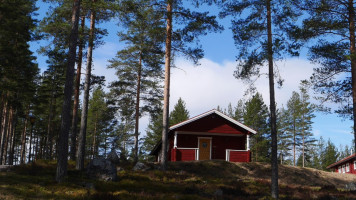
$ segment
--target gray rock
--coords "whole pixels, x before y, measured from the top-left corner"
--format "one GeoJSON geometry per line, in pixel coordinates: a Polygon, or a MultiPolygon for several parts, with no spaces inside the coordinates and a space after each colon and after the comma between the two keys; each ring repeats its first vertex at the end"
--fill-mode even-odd
{"type": "Polygon", "coordinates": [[[87,174],[89,178],[105,181],[116,181],[117,179],[117,172],[115,164],[113,163],[109,160],[102,158],[96,158],[91,161],[90,162],[87,167],[87,174]]]}
{"type": "Polygon", "coordinates": [[[141,162],[137,162],[135,166],[133,167],[133,171],[148,171],[146,170],[150,169],[150,167],[141,162]]]}
{"type": "Polygon", "coordinates": [[[217,189],[214,193],[214,196],[218,199],[222,198],[223,194],[223,191],[221,189],[217,189]]]}
{"type": "Polygon", "coordinates": [[[115,150],[116,149],[112,149],[111,151],[107,156],[107,160],[109,160],[113,163],[117,165],[120,163],[120,160],[115,150]]]}
{"type": "Polygon", "coordinates": [[[354,182],[350,182],[352,183],[349,183],[345,185],[345,189],[351,191],[356,191],[356,184],[354,182]]]}

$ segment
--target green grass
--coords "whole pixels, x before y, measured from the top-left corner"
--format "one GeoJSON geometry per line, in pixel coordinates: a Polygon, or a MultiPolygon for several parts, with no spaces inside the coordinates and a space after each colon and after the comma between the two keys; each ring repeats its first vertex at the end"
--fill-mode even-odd
{"type": "MultiPolygon", "coordinates": [[[[247,171],[239,166],[234,164],[221,161],[174,163],[170,164],[167,171],[151,170],[144,172],[135,172],[127,169],[123,171],[118,172],[118,182],[104,182],[87,179],[84,173],[74,170],[74,163],[69,162],[68,178],[64,183],[58,184],[54,181],[56,163],[52,161],[39,161],[32,164],[14,167],[10,172],[0,172],[0,199],[153,199],[190,199],[194,200],[205,199],[270,199],[270,181],[266,179],[260,179],[257,177],[246,177],[247,171]],[[90,184],[94,187],[85,187],[90,184]]],[[[312,187],[297,185],[288,185],[280,184],[280,195],[281,199],[322,199],[333,197],[340,199],[356,199],[356,195],[351,192],[346,191],[342,191],[332,187],[312,187]]]]}

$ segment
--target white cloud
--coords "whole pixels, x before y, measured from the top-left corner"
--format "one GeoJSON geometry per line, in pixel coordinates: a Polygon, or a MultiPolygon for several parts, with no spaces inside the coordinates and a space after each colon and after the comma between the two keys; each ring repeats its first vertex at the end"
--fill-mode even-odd
{"type": "MultiPolygon", "coordinates": [[[[190,112],[191,117],[202,113],[220,106],[226,108],[230,102],[235,106],[238,100],[243,98],[244,93],[248,86],[241,81],[235,78],[233,74],[236,69],[236,62],[226,61],[220,64],[207,59],[201,59],[201,66],[195,66],[191,63],[183,59],[177,59],[176,64],[177,68],[171,70],[170,110],[172,110],[180,96],[186,103],[187,108],[190,112]]],[[[276,62],[281,76],[285,80],[282,89],[275,89],[275,97],[278,107],[286,104],[293,91],[299,91],[300,80],[307,79],[312,75],[314,65],[307,60],[301,59],[289,59],[284,61],[276,62]]],[[[349,131],[350,123],[341,122],[341,119],[336,117],[336,115],[330,115],[326,116],[317,114],[314,125],[314,133],[316,137],[325,136],[324,139],[331,138],[338,145],[352,140],[352,134],[343,134],[343,140],[332,136],[340,135],[339,132],[345,132],[349,131]],[[332,123],[328,120],[326,121],[327,118],[332,118],[332,123]],[[332,124],[332,128],[325,128],[332,124]]],[[[106,57],[94,60],[94,74],[106,76],[107,83],[116,79],[115,70],[111,69],[107,69],[108,59],[115,57],[113,51],[116,47],[111,44],[107,47],[103,47],[99,53],[103,54],[107,53],[106,57]]],[[[269,89],[267,76],[262,76],[256,82],[257,91],[261,93],[266,104],[269,105],[269,89]]],[[[146,129],[149,122],[149,117],[145,116],[140,119],[140,128],[141,136],[145,135],[146,129]]],[[[267,72],[267,67],[264,67],[262,72],[267,72]]]]}
{"type": "MultiPolygon", "coordinates": [[[[233,75],[236,68],[237,64],[233,62],[225,62],[222,64],[215,63],[207,59],[203,59],[200,66],[193,66],[193,64],[183,60],[178,60],[176,65],[179,69],[172,69],[171,86],[171,104],[170,108],[172,109],[180,96],[186,102],[188,110],[190,110],[192,116],[197,115],[201,113],[217,107],[219,105],[225,108],[231,101],[232,105],[236,105],[237,101],[242,98],[248,86],[240,80],[236,79],[233,75]]],[[[275,89],[275,93],[276,101],[279,106],[287,102],[291,95],[292,91],[298,91],[300,80],[307,79],[311,76],[313,67],[308,61],[299,59],[292,59],[281,62],[276,62],[284,82],[282,89],[275,89]]],[[[266,104],[269,105],[269,93],[268,76],[261,76],[255,83],[257,91],[261,93],[266,104]]],[[[260,71],[264,74],[267,70],[267,67],[265,67],[260,71]]]]}

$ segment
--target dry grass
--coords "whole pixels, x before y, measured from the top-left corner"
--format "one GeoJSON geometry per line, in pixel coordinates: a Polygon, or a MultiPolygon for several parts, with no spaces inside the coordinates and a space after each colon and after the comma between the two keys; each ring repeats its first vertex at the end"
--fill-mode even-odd
{"type": "MultiPolygon", "coordinates": [[[[67,182],[58,185],[54,180],[55,162],[41,161],[34,164],[15,167],[9,172],[0,172],[0,199],[124,199],[190,199],[194,200],[205,199],[270,199],[270,165],[261,163],[230,163],[222,161],[182,162],[170,163],[167,171],[151,170],[144,172],[136,172],[126,169],[118,173],[119,181],[106,183],[87,179],[85,175],[73,169],[73,163],[70,163],[67,182]]],[[[334,174],[306,168],[280,166],[280,199],[356,199],[356,193],[341,189],[347,183],[356,181],[356,175],[334,174]]]]}

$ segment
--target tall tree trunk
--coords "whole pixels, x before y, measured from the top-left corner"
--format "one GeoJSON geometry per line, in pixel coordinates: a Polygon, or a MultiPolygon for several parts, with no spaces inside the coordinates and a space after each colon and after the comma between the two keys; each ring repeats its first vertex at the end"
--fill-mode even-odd
{"type": "Polygon", "coordinates": [[[96,158],[96,151],[97,153],[96,148],[96,138],[97,126],[98,120],[97,122],[98,118],[98,114],[96,111],[95,118],[94,129],[93,136],[92,151],[93,157],[92,155],[93,160],[95,156],[96,158]]]}
{"type": "Polygon", "coordinates": [[[9,114],[7,124],[7,128],[6,135],[4,143],[3,157],[2,164],[5,165],[7,163],[9,142],[11,141],[12,126],[13,120],[13,109],[11,105],[9,109],[9,114]]]}
{"type": "Polygon", "coordinates": [[[26,147],[26,134],[27,130],[28,118],[30,108],[30,104],[29,104],[27,109],[26,116],[24,120],[24,126],[21,137],[21,147],[20,160],[20,164],[24,164],[25,163],[26,147]]]}
{"type": "Polygon", "coordinates": [[[276,114],[275,95],[274,86],[274,80],[273,57],[273,51],[272,47],[273,43],[272,36],[272,30],[271,7],[271,0],[267,0],[267,22],[268,42],[267,46],[268,50],[268,55],[269,77],[269,81],[270,99],[271,131],[272,146],[271,165],[272,170],[271,183],[271,192],[272,198],[278,199],[278,169],[277,148],[277,132],[276,123],[277,119],[276,114]]]}
{"type": "MultiPolygon", "coordinates": [[[[95,12],[93,8],[91,11],[91,17],[89,37],[87,63],[85,82],[84,91],[83,105],[81,119],[81,123],[79,136],[78,141],[78,149],[77,154],[76,169],[81,170],[85,169],[84,168],[85,151],[86,135],[87,123],[88,103],[89,99],[90,81],[91,76],[92,58],[92,53],[94,42],[95,20],[95,12]]],[[[97,0],[93,0],[94,3],[97,0]]]]}
{"type": "Polygon", "coordinates": [[[296,164],[296,126],[295,119],[293,119],[293,166],[297,165],[296,164]]]}
{"type": "Polygon", "coordinates": [[[36,139],[36,143],[35,156],[34,154],[35,158],[34,160],[37,161],[38,157],[38,152],[39,148],[38,150],[39,142],[39,135],[37,135],[36,139]]]}
{"type": "Polygon", "coordinates": [[[139,127],[140,103],[141,82],[142,61],[142,52],[140,52],[139,62],[137,78],[137,84],[136,97],[136,101],[135,120],[135,131],[134,150],[134,162],[135,164],[138,160],[138,145],[139,139],[138,141],[139,131],[139,127]]]}
{"type": "Polygon", "coordinates": [[[302,162],[302,167],[305,167],[305,147],[304,136],[304,132],[303,134],[302,141],[303,145],[302,150],[302,157],[303,161],[302,162]]]}
{"type": "Polygon", "coordinates": [[[6,99],[5,98],[5,102],[3,107],[2,122],[1,121],[2,125],[0,132],[1,130],[1,135],[0,152],[0,164],[4,163],[3,162],[3,157],[5,145],[7,133],[8,117],[8,103],[6,99]]]}
{"type": "MultiPolygon", "coordinates": [[[[78,114],[79,100],[79,95],[80,91],[79,91],[81,72],[83,53],[83,48],[84,44],[83,37],[81,37],[80,40],[79,44],[78,57],[77,68],[75,85],[74,96],[73,112],[72,116],[71,135],[71,139],[70,158],[71,160],[75,160],[76,152],[76,145],[77,129],[78,117],[77,112],[78,114]]],[[[81,18],[81,35],[84,35],[85,22],[85,18],[84,14],[81,18]]]]}
{"type": "Polygon", "coordinates": [[[169,123],[169,107],[170,85],[170,72],[171,56],[171,52],[172,30],[172,12],[173,0],[168,0],[167,9],[167,17],[166,22],[167,20],[166,33],[166,37],[165,58],[165,76],[164,97],[163,118],[162,144],[161,161],[161,166],[162,170],[166,170],[167,162],[167,146],[169,123]]]}
{"type": "Polygon", "coordinates": [[[45,149],[46,159],[52,159],[53,139],[54,135],[53,130],[53,125],[52,121],[54,116],[54,106],[56,101],[55,96],[55,91],[52,91],[52,94],[49,107],[49,112],[47,126],[47,136],[45,149]]]}
{"type": "Polygon", "coordinates": [[[29,141],[29,149],[28,162],[31,162],[32,146],[33,131],[33,127],[34,123],[32,121],[31,124],[30,136],[29,141]]]}
{"type": "Polygon", "coordinates": [[[68,153],[68,138],[70,127],[70,119],[71,103],[73,84],[74,72],[74,68],[76,57],[76,50],[78,34],[78,26],[80,7],[80,0],[74,0],[72,10],[72,24],[69,43],[69,48],[68,63],[66,71],[66,79],[64,91],[64,98],[61,117],[61,124],[59,137],[58,142],[58,158],[56,174],[56,182],[63,182],[65,177],[67,173],[67,167],[68,159],[67,161],[68,153]]]}
{"type": "Polygon", "coordinates": [[[15,152],[14,153],[15,133],[15,128],[17,123],[17,119],[16,110],[14,110],[12,115],[11,124],[10,123],[11,127],[9,130],[10,131],[9,152],[9,158],[8,163],[9,165],[13,165],[14,154],[15,152]]]}
{"type": "Polygon", "coordinates": [[[354,127],[353,125],[354,133],[354,147],[356,150],[356,53],[355,34],[355,10],[353,4],[354,4],[353,0],[349,0],[348,3],[348,16],[349,26],[350,50],[351,66],[352,86],[353,106],[353,115],[354,127]]]}

